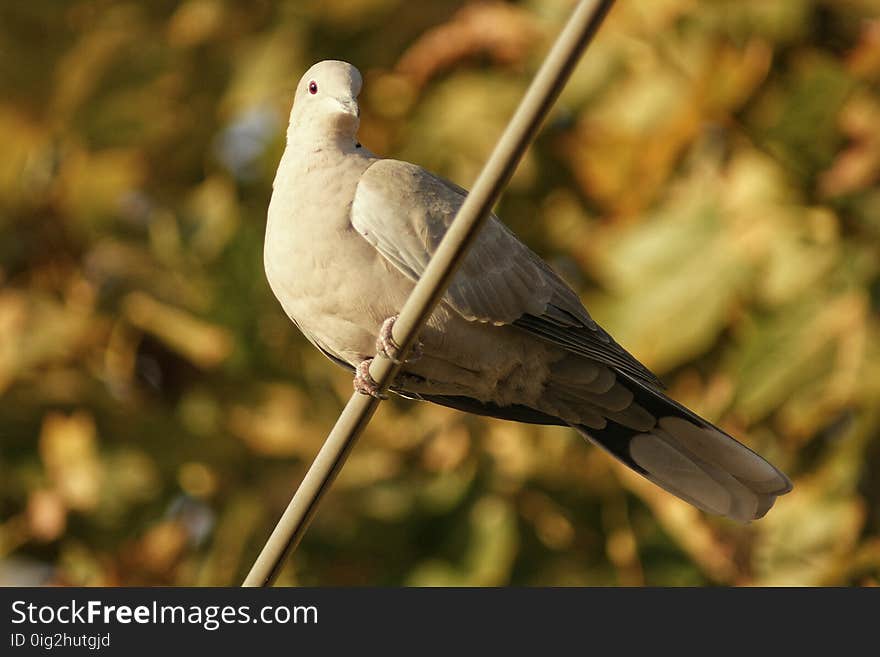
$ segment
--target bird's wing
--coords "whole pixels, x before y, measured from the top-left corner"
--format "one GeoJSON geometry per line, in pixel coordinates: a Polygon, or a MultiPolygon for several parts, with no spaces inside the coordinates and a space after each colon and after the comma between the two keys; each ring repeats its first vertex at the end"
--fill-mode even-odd
{"type": "MultiPolygon", "coordinates": [[[[568,351],[608,364],[652,385],[658,385],[660,380],[611,338],[589,315],[574,292],[545,262],[525,245],[493,215],[484,225],[444,296],[444,301],[467,320],[515,326],[568,351]]],[[[387,159],[377,161],[366,170],[357,186],[351,209],[351,225],[386,258],[414,282],[419,279],[467,195],[464,190],[412,164],[387,159]]]]}

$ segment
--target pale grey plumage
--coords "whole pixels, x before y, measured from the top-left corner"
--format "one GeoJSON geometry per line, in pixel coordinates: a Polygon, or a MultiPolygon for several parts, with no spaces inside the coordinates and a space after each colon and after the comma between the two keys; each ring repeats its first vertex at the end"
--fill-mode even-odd
{"type": "MultiPolygon", "coordinates": [[[[521,242],[493,214],[485,224],[444,296],[445,301],[465,319],[498,325],[517,325],[551,342],[617,367],[653,383],[659,383],[654,376],[616,343],[592,319],[575,294],[544,261],[521,242]]],[[[466,196],[466,191],[410,163],[386,159],[375,162],[366,170],[357,187],[350,215],[351,225],[412,281],[418,280],[466,196]],[[389,207],[405,208],[403,212],[388,212],[389,207]]]]}
{"type": "MultiPolygon", "coordinates": [[[[474,412],[518,421],[569,425],[637,471],[669,491],[707,511],[746,521],[762,516],[791,485],[781,472],[714,426],[663,395],[656,378],[594,322],[571,289],[493,215],[485,225],[441,302],[421,333],[425,355],[406,365],[394,392],[474,412]]],[[[275,181],[266,234],[265,263],[269,283],[290,318],[315,345],[335,361],[352,369],[373,355],[378,328],[386,318],[398,313],[463,201],[466,191],[411,164],[377,157],[357,143],[358,113],[356,101],[362,82],[357,70],[344,62],[322,62],[312,67],[298,84],[286,146],[275,181]]]]}

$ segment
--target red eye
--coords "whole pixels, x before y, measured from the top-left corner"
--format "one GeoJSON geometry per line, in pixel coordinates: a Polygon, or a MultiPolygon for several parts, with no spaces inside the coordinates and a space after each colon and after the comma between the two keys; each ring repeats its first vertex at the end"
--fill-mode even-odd
{"type": "Polygon", "coordinates": [[[318,86],[316,82],[314,81],[310,81],[308,87],[309,91],[312,95],[316,94],[318,90],[318,86]]]}

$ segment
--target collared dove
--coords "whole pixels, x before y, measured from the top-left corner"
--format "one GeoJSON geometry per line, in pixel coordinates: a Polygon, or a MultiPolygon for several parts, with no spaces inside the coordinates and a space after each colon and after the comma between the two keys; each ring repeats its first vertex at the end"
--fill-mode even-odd
{"type": "MultiPolygon", "coordinates": [[[[493,215],[485,224],[446,293],[421,332],[418,358],[409,358],[391,389],[397,394],[484,415],[520,422],[569,426],[643,476],[702,510],[744,522],[762,517],[792,485],[782,472],[727,434],[663,394],[659,380],[605,332],[589,315],[574,291],[493,215]]],[[[333,361],[355,372],[355,388],[366,394],[377,394],[367,366],[377,348],[395,358],[390,328],[463,201],[466,191],[415,165],[375,155],[358,143],[360,72],[347,62],[323,61],[309,68],[296,88],[284,152],[274,182],[265,238],[264,263],[269,285],[292,321],[317,348],[333,361]]]]}

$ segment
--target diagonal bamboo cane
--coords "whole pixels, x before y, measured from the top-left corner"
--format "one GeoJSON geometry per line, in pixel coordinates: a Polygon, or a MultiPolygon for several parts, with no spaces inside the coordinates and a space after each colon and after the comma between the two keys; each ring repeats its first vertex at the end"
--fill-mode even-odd
{"type": "MultiPolygon", "coordinates": [[[[578,61],[613,4],[613,0],[581,0],[554,44],[426,269],[407,301],[393,327],[393,337],[404,355],[410,350],[416,336],[445,292],[458,267],[526,150],[531,143],[578,61]]],[[[296,547],[304,535],[322,497],[334,480],[358,438],[378,406],[377,398],[355,393],[348,402],[245,580],[242,586],[269,586],[277,576],[287,555],[296,547]]],[[[387,390],[400,367],[384,356],[377,356],[371,364],[370,373],[383,391],[387,390]]]]}

